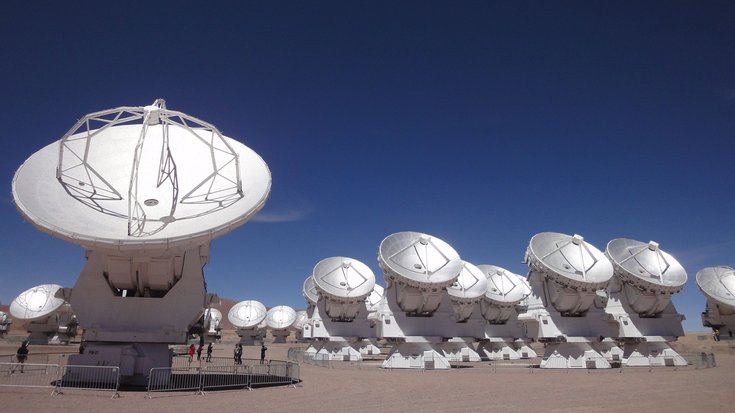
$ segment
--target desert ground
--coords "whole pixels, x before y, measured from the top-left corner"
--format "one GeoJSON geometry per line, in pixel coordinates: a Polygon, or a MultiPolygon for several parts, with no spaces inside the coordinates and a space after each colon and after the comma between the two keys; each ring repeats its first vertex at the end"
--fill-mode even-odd
{"type": "MultiPolygon", "coordinates": [[[[485,362],[473,363],[446,371],[381,370],[378,361],[365,361],[361,367],[345,365],[329,368],[301,364],[301,383],[293,387],[277,387],[248,390],[211,391],[204,395],[196,395],[192,392],[157,393],[153,399],[147,399],[145,391],[121,391],[119,398],[111,399],[108,392],[69,391],[62,395],[51,396],[49,389],[35,389],[0,387],[0,412],[47,411],[186,412],[220,411],[227,412],[253,411],[262,412],[364,412],[416,412],[420,411],[471,412],[475,411],[526,412],[532,411],[553,412],[599,411],[604,412],[697,412],[732,411],[735,407],[735,341],[714,343],[703,333],[683,337],[676,346],[681,353],[705,351],[715,353],[717,366],[713,368],[698,368],[691,366],[676,368],[634,368],[603,370],[555,370],[529,369],[522,363],[485,362]]],[[[65,354],[77,351],[77,345],[64,346],[31,346],[32,353],[40,359],[46,357],[50,362],[63,361],[65,354]]],[[[268,358],[286,360],[289,347],[305,347],[293,344],[269,344],[268,358]]],[[[18,344],[11,338],[0,340],[0,358],[6,362],[18,344]]],[[[215,356],[230,357],[234,342],[227,339],[215,346],[215,356]]],[[[258,353],[257,347],[245,347],[245,358],[254,358],[258,353]]]]}

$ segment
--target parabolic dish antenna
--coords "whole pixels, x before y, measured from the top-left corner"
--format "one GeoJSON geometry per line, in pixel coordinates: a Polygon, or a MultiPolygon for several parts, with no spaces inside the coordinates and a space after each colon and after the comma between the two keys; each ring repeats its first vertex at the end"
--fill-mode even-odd
{"type": "Polygon", "coordinates": [[[38,228],[56,237],[90,248],[101,248],[145,250],[200,245],[243,224],[262,208],[270,191],[271,175],[264,161],[253,151],[241,143],[223,135],[213,125],[180,112],[166,109],[164,100],[158,99],[153,105],[142,107],[122,107],[85,115],[59,140],[31,155],[16,172],[12,186],[14,199],[21,214],[38,228]]]}
{"type": "Polygon", "coordinates": [[[447,288],[457,279],[462,268],[462,262],[458,254],[450,245],[438,238],[423,233],[413,232],[399,232],[388,236],[381,243],[379,249],[379,263],[388,278],[396,280],[407,285],[419,288],[447,288]]]}
{"type": "Polygon", "coordinates": [[[609,242],[606,249],[606,254],[612,262],[615,273],[625,281],[637,286],[642,289],[672,294],[680,291],[686,282],[687,278],[686,270],[680,265],[678,261],[669,254],[661,250],[658,243],[651,241],[647,243],[629,239],[619,238],[609,242]]]}
{"type": "Polygon", "coordinates": [[[5,323],[7,321],[8,317],[6,313],[2,311],[0,311],[0,324],[5,323]]]}
{"type": "Polygon", "coordinates": [[[308,315],[306,311],[302,310],[296,312],[296,318],[294,322],[291,327],[295,330],[298,331],[302,331],[304,326],[306,323],[308,319],[308,315]]]}
{"type": "Polygon", "coordinates": [[[478,267],[483,273],[488,281],[487,288],[485,292],[485,298],[489,301],[502,305],[515,304],[520,302],[531,292],[530,286],[523,282],[520,276],[500,267],[492,265],[479,265],[478,267]]]}
{"type": "Polygon", "coordinates": [[[530,241],[527,256],[533,268],[562,285],[574,288],[600,289],[605,287],[613,275],[612,265],[602,252],[590,244],[584,241],[583,237],[576,235],[572,236],[553,232],[544,232],[535,235],[530,241]]]}
{"type": "Polygon", "coordinates": [[[307,302],[313,305],[317,304],[319,297],[318,291],[315,284],[313,276],[309,275],[311,276],[307,277],[303,285],[303,295],[307,302]]]}
{"type": "Polygon", "coordinates": [[[43,284],[27,290],[22,293],[11,302],[9,310],[12,316],[19,319],[28,320],[35,320],[47,316],[55,311],[66,303],[63,299],[55,297],[56,292],[63,287],[56,284],[43,284]]]}
{"type": "Polygon", "coordinates": [[[260,302],[253,300],[246,300],[236,304],[228,311],[228,319],[236,328],[250,328],[255,327],[265,320],[267,313],[266,307],[260,302]]]}
{"type": "Polygon", "coordinates": [[[210,319],[210,320],[218,322],[222,320],[222,314],[218,309],[214,308],[209,308],[205,310],[205,319],[210,319]]]}
{"type": "Polygon", "coordinates": [[[377,311],[380,303],[383,299],[384,295],[384,288],[376,283],[372,291],[365,300],[366,306],[367,311],[370,312],[377,311]]]}
{"type": "Polygon", "coordinates": [[[369,267],[360,261],[347,257],[332,257],[321,260],[314,268],[313,277],[317,290],[325,295],[339,299],[343,299],[347,298],[360,300],[368,297],[373,290],[375,283],[375,275],[369,267]]]}
{"type": "Polygon", "coordinates": [[[735,269],[725,266],[719,266],[717,267],[708,267],[701,270],[696,274],[696,282],[699,288],[706,296],[727,307],[735,309],[735,269]]]}
{"type": "Polygon", "coordinates": [[[464,300],[471,300],[481,297],[486,292],[488,284],[487,279],[480,268],[471,263],[462,260],[462,269],[456,281],[451,286],[447,288],[447,293],[455,299],[464,300]]]}
{"type": "Polygon", "coordinates": [[[266,323],[268,327],[274,330],[282,330],[290,327],[296,320],[296,313],[294,309],[288,306],[277,306],[268,310],[266,317],[266,323]]]}

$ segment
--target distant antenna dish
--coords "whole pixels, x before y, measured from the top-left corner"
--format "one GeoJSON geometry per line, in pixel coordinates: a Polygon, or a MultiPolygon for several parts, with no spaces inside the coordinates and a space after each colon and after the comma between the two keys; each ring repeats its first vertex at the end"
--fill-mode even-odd
{"type": "Polygon", "coordinates": [[[487,279],[480,269],[476,266],[466,261],[462,261],[462,269],[457,279],[447,290],[452,306],[456,322],[465,322],[472,314],[477,303],[479,303],[487,288],[487,279]]]}
{"type": "Polygon", "coordinates": [[[612,265],[602,252],[587,242],[579,235],[569,235],[551,232],[538,233],[531,239],[527,255],[533,269],[543,273],[549,278],[564,286],[591,290],[604,288],[612,277],[613,273],[612,265]]]}
{"type": "Polygon", "coordinates": [[[499,305],[514,305],[521,302],[531,292],[530,285],[523,282],[522,277],[507,270],[501,267],[490,265],[479,265],[478,267],[486,277],[488,282],[485,294],[485,299],[499,305]]]}
{"type": "Polygon", "coordinates": [[[451,286],[447,288],[447,292],[453,301],[461,301],[478,302],[478,298],[482,297],[485,293],[487,288],[488,282],[482,270],[473,264],[466,261],[462,261],[462,269],[456,281],[451,286]]]}
{"type": "Polygon", "coordinates": [[[243,224],[262,208],[270,190],[271,176],[265,162],[253,151],[238,141],[224,136],[213,125],[180,112],[168,110],[160,98],[153,105],[142,107],[123,107],[89,114],[80,119],[60,141],[50,144],[27,159],[14,176],[12,190],[17,207],[23,216],[41,230],[61,239],[93,249],[111,249],[130,248],[138,251],[200,245],[243,224]]]}
{"type": "Polygon", "coordinates": [[[228,319],[236,328],[249,328],[256,327],[265,320],[267,313],[266,307],[260,302],[253,300],[246,300],[236,304],[228,311],[228,319]]]}
{"type": "Polygon", "coordinates": [[[309,275],[311,276],[307,277],[303,285],[303,295],[306,300],[309,304],[316,305],[318,301],[319,297],[318,291],[316,285],[314,281],[313,276],[309,275]]]}
{"type": "Polygon", "coordinates": [[[413,232],[399,232],[386,237],[381,243],[379,249],[379,263],[386,277],[399,283],[419,288],[439,289],[448,287],[456,281],[462,268],[462,262],[458,254],[450,245],[438,238],[423,233],[413,232]]]}
{"type": "Polygon", "coordinates": [[[8,319],[7,313],[0,311],[0,324],[1,324],[5,323],[8,319]]]}
{"type": "Polygon", "coordinates": [[[303,310],[300,310],[296,312],[296,317],[294,322],[291,327],[296,331],[302,331],[302,330],[308,319],[308,315],[307,312],[303,310]]]}
{"type": "Polygon", "coordinates": [[[218,323],[222,320],[222,314],[218,309],[214,308],[209,308],[205,310],[205,319],[209,319],[218,323]]]}
{"type": "Polygon", "coordinates": [[[620,238],[610,241],[607,246],[606,254],[612,262],[615,273],[623,280],[643,290],[672,294],[679,292],[685,285],[687,278],[687,273],[675,258],[660,249],[658,243],[652,241],[646,243],[629,239],[620,238]]]}
{"type": "Polygon", "coordinates": [[[55,297],[56,292],[63,287],[56,284],[43,284],[27,290],[22,293],[12,301],[9,310],[12,316],[18,319],[26,320],[30,321],[40,319],[49,315],[65,304],[63,299],[55,297]]]}
{"type": "Polygon", "coordinates": [[[696,282],[700,290],[708,297],[714,300],[714,301],[731,309],[735,309],[735,269],[725,266],[719,266],[717,267],[708,267],[701,270],[696,274],[696,282]]]}
{"type": "Polygon", "coordinates": [[[370,294],[365,300],[367,312],[373,312],[378,310],[378,306],[384,297],[384,288],[376,283],[373,290],[370,294]]]}
{"type": "Polygon", "coordinates": [[[266,323],[268,327],[274,330],[281,330],[289,328],[296,320],[296,313],[294,309],[284,305],[271,308],[267,313],[266,318],[266,323]]]}
{"type": "Polygon", "coordinates": [[[321,260],[314,268],[313,277],[317,290],[321,293],[331,298],[339,300],[343,299],[362,300],[368,297],[373,290],[375,283],[375,276],[371,269],[363,263],[357,260],[346,257],[332,257],[321,260]]]}

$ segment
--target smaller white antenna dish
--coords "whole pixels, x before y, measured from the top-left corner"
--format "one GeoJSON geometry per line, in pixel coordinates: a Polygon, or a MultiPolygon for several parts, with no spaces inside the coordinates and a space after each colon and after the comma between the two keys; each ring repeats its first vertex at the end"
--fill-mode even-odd
{"type": "Polygon", "coordinates": [[[696,274],[696,282],[700,290],[709,298],[722,305],[731,309],[735,309],[735,269],[725,266],[720,266],[716,267],[708,267],[701,270],[696,274]]]}
{"type": "Polygon", "coordinates": [[[8,319],[7,313],[0,311],[0,324],[4,324],[8,319]]]}
{"type": "Polygon", "coordinates": [[[271,308],[267,313],[266,318],[266,325],[273,330],[283,330],[289,328],[296,320],[296,312],[292,307],[282,305],[271,308]]]}
{"type": "Polygon", "coordinates": [[[252,328],[256,327],[265,320],[267,313],[266,307],[260,302],[253,300],[248,300],[237,303],[233,306],[228,313],[228,319],[236,328],[252,328]]]}
{"type": "Polygon", "coordinates": [[[436,289],[447,288],[455,282],[462,268],[462,262],[458,254],[450,245],[438,238],[420,232],[399,232],[386,237],[381,243],[379,249],[379,264],[388,278],[407,285],[419,288],[432,288],[436,289]]]}
{"type": "Polygon", "coordinates": [[[480,270],[484,273],[488,281],[485,299],[490,302],[500,305],[514,305],[519,303],[527,296],[531,293],[530,285],[526,282],[522,282],[525,278],[511,272],[501,267],[490,265],[479,265],[480,270]]]}
{"type": "Polygon", "coordinates": [[[376,283],[373,290],[370,294],[365,300],[366,306],[368,312],[372,312],[377,311],[380,303],[384,297],[384,288],[376,283]]]}
{"type": "Polygon", "coordinates": [[[321,260],[314,268],[313,277],[317,290],[322,294],[332,299],[339,300],[349,299],[358,301],[367,298],[373,290],[375,283],[375,276],[368,266],[357,260],[347,257],[332,257],[321,260]]]}
{"type": "Polygon", "coordinates": [[[475,306],[481,299],[487,288],[487,279],[478,267],[466,261],[462,261],[462,269],[457,279],[447,290],[451,302],[453,306],[454,315],[457,322],[464,322],[471,316],[475,306]]]}
{"type": "Polygon", "coordinates": [[[365,301],[372,292],[375,285],[375,276],[368,266],[357,260],[347,257],[331,257],[322,260],[314,266],[313,277],[318,293],[325,298],[325,311],[331,320],[340,321],[352,321],[357,315],[365,301]]]}
{"type": "Polygon", "coordinates": [[[615,273],[624,281],[644,290],[673,294],[681,291],[687,281],[687,273],[677,260],[659,248],[659,244],[653,241],[646,243],[630,239],[618,238],[610,241],[607,246],[606,254],[612,262],[615,273]]]}
{"type": "Polygon", "coordinates": [[[444,291],[456,281],[462,269],[462,262],[457,252],[448,244],[440,239],[427,234],[416,232],[398,232],[387,237],[380,243],[378,260],[388,287],[397,289],[397,305],[409,316],[431,316],[438,308],[444,295],[444,291]]]}
{"type": "Polygon", "coordinates": [[[44,284],[32,288],[25,291],[13,300],[10,306],[10,311],[11,315],[19,319],[30,321],[40,319],[49,315],[65,304],[63,299],[55,297],[56,292],[63,287],[56,284],[44,284]]]}
{"type": "Polygon", "coordinates": [[[205,320],[209,320],[217,325],[219,324],[222,319],[222,314],[218,309],[214,308],[207,308],[205,311],[205,320]]]}
{"type": "Polygon", "coordinates": [[[447,292],[453,300],[460,301],[479,302],[478,298],[482,297],[487,288],[487,280],[480,268],[466,261],[462,261],[462,270],[457,279],[447,290],[447,292]]]}
{"type": "Polygon", "coordinates": [[[305,279],[303,286],[303,295],[307,302],[312,305],[316,305],[318,301],[319,297],[318,291],[312,275],[310,275],[305,279]]]}
{"type": "Polygon", "coordinates": [[[543,273],[549,278],[564,286],[576,289],[581,288],[589,290],[603,289],[607,285],[613,274],[612,265],[602,252],[584,240],[582,236],[576,234],[572,236],[553,232],[538,233],[531,239],[527,254],[530,264],[533,269],[543,273]]]}
{"type": "Polygon", "coordinates": [[[298,332],[302,331],[304,326],[308,320],[308,316],[307,312],[303,310],[300,310],[296,312],[296,317],[294,322],[291,327],[294,330],[298,332]]]}

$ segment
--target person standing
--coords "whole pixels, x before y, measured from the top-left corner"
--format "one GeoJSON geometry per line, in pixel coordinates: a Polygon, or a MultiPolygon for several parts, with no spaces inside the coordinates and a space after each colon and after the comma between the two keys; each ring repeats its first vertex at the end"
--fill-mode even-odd
{"type": "Polygon", "coordinates": [[[260,364],[263,364],[264,362],[267,349],[267,347],[262,342],[260,353],[260,364]]]}
{"type": "MultiPolygon", "coordinates": [[[[20,363],[21,371],[21,373],[24,373],[24,364],[27,359],[29,351],[28,346],[30,341],[26,340],[24,340],[18,349],[16,353],[17,362],[20,363]]],[[[12,370],[15,371],[15,368],[12,370]]]]}
{"type": "Polygon", "coordinates": [[[193,359],[193,356],[195,352],[195,345],[192,343],[189,347],[188,349],[189,363],[191,363],[193,359]]]}
{"type": "Polygon", "coordinates": [[[196,352],[197,356],[197,360],[200,361],[201,358],[201,354],[203,350],[203,343],[200,342],[200,343],[197,348],[196,352]]]}
{"type": "Polygon", "coordinates": [[[242,346],[239,342],[235,345],[234,356],[234,362],[239,365],[242,364],[242,353],[243,351],[242,346]]]}
{"type": "Polygon", "coordinates": [[[212,353],[213,349],[213,343],[210,342],[208,345],[207,349],[207,353],[206,362],[211,362],[212,353]]]}

